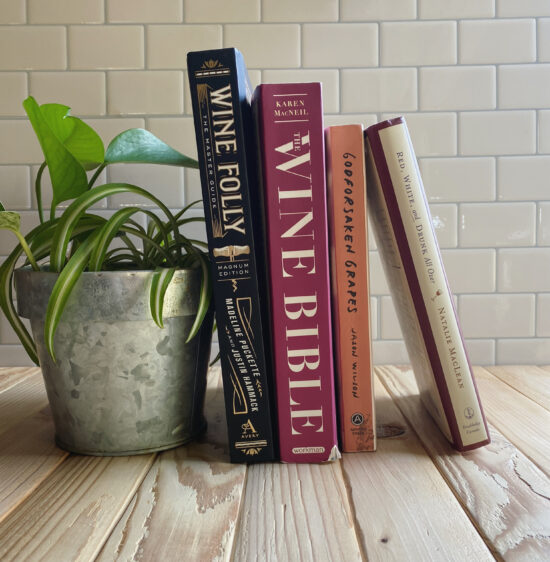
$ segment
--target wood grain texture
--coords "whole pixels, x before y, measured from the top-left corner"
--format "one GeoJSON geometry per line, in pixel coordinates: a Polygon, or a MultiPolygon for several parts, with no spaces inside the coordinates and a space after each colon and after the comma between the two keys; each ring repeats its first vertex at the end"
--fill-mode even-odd
{"type": "Polygon", "coordinates": [[[71,456],[57,468],[24,503],[8,515],[0,525],[0,560],[7,562],[13,560],[45,560],[52,561],[93,560],[112,529],[119,519],[154,460],[154,455],[108,458],[71,456]]]}
{"type": "Polygon", "coordinates": [[[68,455],[56,447],[54,441],[54,431],[40,370],[36,368],[16,368],[0,370],[0,452],[0,522],[45,480],[68,455]]]}
{"type": "Polygon", "coordinates": [[[494,366],[485,368],[494,375],[504,382],[550,411],[550,377],[547,370],[536,366],[494,366]]]}
{"type": "Polygon", "coordinates": [[[41,376],[41,370],[37,367],[19,367],[7,368],[0,368],[0,393],[8,389],[27,377],[34,376],[41,376]]]}
{"type": "Polygon", "coordinates": [[[206,406],[206,413],[209,425],[207,434],[201,441],[160,454],[116,528],[103,548],[98,561],[180,560],[203,562],[213,560],[230,560],[246,475],[246,464],[229,464],[223,394],[219,368],[210,372],[206,406]]]}
{"type": "Polygon", "coordinates": [[[5,432],[16,426],[35,412],[39,411],[47,406],[48,402],[44,385],[40,372],[38,371],[18,379],[16,383],[7,387],[3,392],[0,392],[0,434],[5,432]]]}
{"type": "Polygon", "coordinates": [[[344,483],[340,462],[324,464],[263,464],[249,467],[245,497],[235,549],[234,560],[253,562],[257,560],[328,562],[338,560],[349,562],[363,560],[354,527],[354,519],[344,483]]]}
{"type": "Polygon", "coordinates": [[[37,369],[0,369],[0,560],[61,561],[85,560],[101,562],[175,560],[188,562],[213,560],[336,561],[374,560],[469,561],[499,560],[529,562],[550,560],[550,460],[548,432],[550,414],[537,394],[550,376],[550,367],[511,367],[476,369],[478,386],[491,428],[492,444],[462,455],[452,449],[420,402],[411,368],[377,367],[376,391],[379,437],[377,453],[345,454],[340,462],[323,465],[264,464],[249,466],[229,463],[220,368],[210,370],[206,404],[209,429],[202,441],[159,454],[133,457],[104,458],[69,455],[54,446],[53,425],[37,369]]]}
{"type": "Polygon", "coordinates": [[[41,411],[34,413],[7,432],[0,434],[0,522],[23,501],[68,457],[67,453],[56,447],[54,440],[54,430],[49,408],[45,408],[41,411]]]}
{"type": "Polygon", "coordinates": [[[550,425],[550,412],[529,398],[521,394],[481,367],[475,367],[474,372],[482,403],[488,418],[495,427],[510,441],[549,476],[550,472],[550,443],[548,439],[548,429],[550,425]]]}
{"type": "Polygon", "coordinates": [[[423,406],[410,368],[382,367],[376,371],[396,403],[421,440],[424,446],[477,527],[495,552],[506,560],[522,560],[527,562],[547,560],[550,552],[550,480],[512,444],[491,426],[492,444],[465,454],[458,453],[451,447],[423,406]]]}
{"type": "Polygon", "coordinates": [[[382,434],[395,436],[379,439],[377,452],[373,454],[344,454],[343,465],[368,561],[381,560],[463,561],[468,560],[484,561],[495,560],[493,556],[411,428],[407,423],[378,379],[375,383],[377,420],[382,434]]]}

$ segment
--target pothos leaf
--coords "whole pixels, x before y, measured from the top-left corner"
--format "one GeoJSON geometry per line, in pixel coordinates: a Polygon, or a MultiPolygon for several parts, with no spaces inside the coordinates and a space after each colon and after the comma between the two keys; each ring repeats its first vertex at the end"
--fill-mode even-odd
{"type": "Polygon", "coordinates": [[[60,104],[44,104],[40,106],[40,110],[45,120],[53,133],[86,170],[91,170],[103,163],[104,157],[104,146],[102,141],[98,134],[88,125],[80,119],[70,115],[70,107],[60,104]]]}
{"type": "Polygon", "coordinates": [[[88,189],[87,177],[84,168],[52,130],[34,98],[29,97],[22,103],[40,143],[49,170],[53,192],[52,206],[56,207],[61,202],[77,197],[88,189]]]}
{"type": "Polygon", "coordinates": [[[127,130],[120,134],[112,140],[107,149],[105,156],[105,163],[143,163],[172,165],[185,167],[198,168],[198,162],[172,148],[147,130],[136,128],[127,130]]]}

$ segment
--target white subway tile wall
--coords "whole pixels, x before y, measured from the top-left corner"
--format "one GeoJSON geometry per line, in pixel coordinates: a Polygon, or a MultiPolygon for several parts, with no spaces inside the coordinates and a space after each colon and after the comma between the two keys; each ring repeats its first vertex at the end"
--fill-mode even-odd
{"type": "MultiPolygon", "coordinates": [[[[322,81],[326,125],[360,122],[367,125],[402,113],[407,119],[424,179],[437,236],[472,361],[477,364],[514,363],[550,363],[550,21],[549,0],[302,0],[105,0],[4,0],[0,12],[0,199],[9,209],[21,211],[24,231],[36,225],[34,180],[42,154],[20,103],[29,94],[41,103],[62,102],[98,130],[105,143],[123,129],[143,125],[184,153],[197,155],[186,71],[186,51],[235,46],[243,51],[254,86],[262,81],[322,81]]],[[[373,352],[377,364],[409,361],[373,236],[369,243],[373,352]]],[[[149,187],[175,209],[202,196],[197,171],[134,166],[115,166],[101,177],[105,181],[132,181],[149,187]]],[[[0,319],[0,365],[22,365],[30,363],[5,319],[0,319]]],[[[115,197],[99,208],[105,215],[133,201],[131,197],[115,197]]],[[[0,230],[0,259],[8,254],[15,241],[13,234],[0,230]]],[[[194,222],[191,235],[204,238],[204,230],[194,222]]]]}

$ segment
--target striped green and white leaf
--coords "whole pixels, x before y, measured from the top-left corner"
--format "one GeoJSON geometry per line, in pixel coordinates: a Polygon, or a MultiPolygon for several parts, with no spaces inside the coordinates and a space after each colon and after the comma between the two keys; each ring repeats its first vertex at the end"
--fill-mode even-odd
{"type": "MultiPolygon", "coordinates": [[[[0,307],[14,331],[20,340],[27,353],[33,362],[38,365],[39,362],[34,341],[19,316],[13,304],[13,272],[19,260],[24,253],[23,247],[19,243],[0,266],[0,307]]],[[[51,226],[48,222],[40,225],[32,230],[26,237],[31,243],[35,256],[41,256],[48,251],[49,246],[45,245],[39,246],[32,243],[36,239],[51,226]]]]}
{"type": "Polygon", "coordinates": [[[176,269],[175,267],[169,268],[158,267],[153,274],[150,293],[150,308],[153,319],[160,328],[164,328],[163,319],[163,308],[166,291],[175,273],[176,269]]]}
{"type": "Polygon", "coordinates": [[[17,233],[20,229],[20,215],[15,212],[7,211],[2,203],[0,201],[0,228],[11,230],[17,233]]]}
{"type": "Polygon", "coordinates": [[[169,220],[175,230],[177,228],[177,224],[170,210],[157,198],[146,190],[134,185],[122,183],[110,183],[95,188],[83,194],[73,201],[65,211],[60,219],[52,244],[51,259],[51,269],[57,272],[61,272],[65,264],[67,248],[71,238],[71,234],[80,217],[95,203],[105,198],[121,193],[131,193],[139,195],[151,201],[162,210],[169,220]]]}
{"type": "Polygon", "coordinates": [[[82,272],[86,267],[89,261],[90,257],[101,231],[96,231],[83,241],[60,273],[51,293],[46,312],[44,331],[45,345],[53,360],[56,361],[54,346],[54,336],[62,314],[68,299],[82,272]]]}
{"type": "Polygon", "coordinates": [[[4,210],[6,209],[0,202],[0,229],[8,230],[14,233],[18,240],[21,247],[25,252],[29,262],[35,270],[38,270],[39,268],[25,238],[20,230],[20,215],[16,212],[4,210]]]}
{"type": "Polygon", "coordinates": [[[200,329],[205,316],[209,309],[212,295],[212,288],[208,258],[201,251],[196,251],[197,255],[200,261],[202,277],[199,304],[195,319],[188,336],[186,342],[187,343],[194,338],[200,329]]]}

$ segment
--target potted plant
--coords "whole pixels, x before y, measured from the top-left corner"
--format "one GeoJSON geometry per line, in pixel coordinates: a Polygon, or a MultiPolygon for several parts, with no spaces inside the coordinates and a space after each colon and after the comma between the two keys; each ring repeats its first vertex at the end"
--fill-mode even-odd
{"type": "Polygon", "coordinates": [[[204,218],[186,215],[191,205],[174,214],[159,199],[142,187],[124,183],[95,184],[108,164],[131,162],[197,167],[197,162],[173,149],[144,129],[129,129],[113,139],[106,150],[98,134],[81,120],[70,115],[69,107],[58,104],[40,105],[30,96],[23,104],[46,159],[38,170],[35,187],[40,224],[24,237],[19,228],[19,215],[0,206],[0,228],[11,230],[19,241],[0,268],[0,306],[32,360],[41,367],[54,420],[58,445],[76,453],[107,455],[140,453],[169,448],[195,438],[204,428],[203,406],[212,330],[211,283],[206,243],[185,237],[181,230],[187,223],[204,218]],[[119,193],[132,193],[157,207],[160,213],[138,206],[123,207],[107,219],[91,209],[95,203],[119,193]],[[49,218],[44,217],[41,179],[46,167],[50,175],[53,194],[49,218]],[[20,317],[30,319],[31,336],[20,317]],[[19,315],[12,300],[15,285],[19,315]],[[146,227],[136,219],[138,215],[146,216],[146,227]]]}

